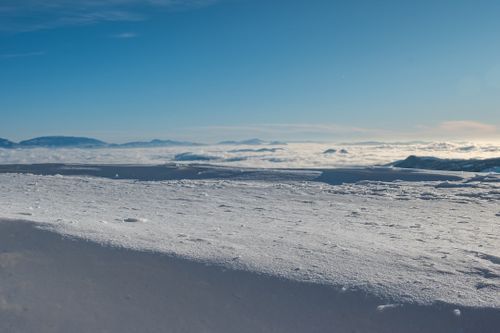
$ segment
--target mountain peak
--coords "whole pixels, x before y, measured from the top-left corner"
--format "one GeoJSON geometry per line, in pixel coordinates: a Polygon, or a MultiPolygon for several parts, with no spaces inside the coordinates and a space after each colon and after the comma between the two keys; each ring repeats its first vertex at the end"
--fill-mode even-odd
{"type": "Polygon", "coordinates": [[[84,137],[60,136],[44,136],[22,141],[19,144],[20,146],[25,147],[83,147],[85,148],[100,147],[106,146],[106,143],[102,141],[96,139],[84,137]]]}
{"type": "Polygon", "coordinates": [[[11,141],[6,139],[0,138],[0,147],[3,148],[11,148],[15,146],[15,143],[11,141]]]}
{"type": "Polygon", "coordinates": [[[258,145],[265,144],[266,142],[260,139],[256,138],[252,138],[252,139],[243,140],[239,141],[229,140],[231,141],[222,141],[217,144],[224,145],[258,145]]]}

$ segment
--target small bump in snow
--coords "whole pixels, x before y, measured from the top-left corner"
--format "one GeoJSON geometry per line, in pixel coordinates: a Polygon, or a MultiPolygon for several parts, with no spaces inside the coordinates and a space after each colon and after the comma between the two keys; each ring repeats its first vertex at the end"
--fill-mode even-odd
{"type": "Polygon", "coordinates": [[[382,312],[392,309],[397,308],[403,306],[400,304],[383,304],[385,305],[381,305],[377,306],[377,311],[382,312]]]}
{"type": "Polygon", "coordinates": [[[123,222],[131,223],[142,222],[147,222],[147,219],[143,218],[127,218],[123,219],[123,222]]]}

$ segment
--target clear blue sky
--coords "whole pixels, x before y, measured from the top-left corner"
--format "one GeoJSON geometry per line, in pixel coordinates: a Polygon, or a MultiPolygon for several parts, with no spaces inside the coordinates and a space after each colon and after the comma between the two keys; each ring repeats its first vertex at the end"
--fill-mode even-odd
{"type": "Polygon", "coordinates": [[[85,135],[113,141],[159,137],[199,140],[233,139],[256,136],[278,139],[355,139],[500,138],[500,1],[431,0],[427,1],[243,0],[182,1],[162,0],[0,0],[0,136],[16,140],[42,135],[62,134],[85,135]]]}

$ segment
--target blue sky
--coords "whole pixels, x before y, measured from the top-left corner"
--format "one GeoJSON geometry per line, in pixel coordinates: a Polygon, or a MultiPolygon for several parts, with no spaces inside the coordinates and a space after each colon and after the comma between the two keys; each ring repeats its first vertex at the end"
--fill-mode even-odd
{"type": "Polygon", "coordinates": [[[250,137],[289,140],[386,139],[500,139],[500,1],[425,1],[221,0],[100,0],[0,0],[0,136],[17,140],[40,135],[85,135],[118,142],[132,139],[171,138],[206,141],[250,137]]]}

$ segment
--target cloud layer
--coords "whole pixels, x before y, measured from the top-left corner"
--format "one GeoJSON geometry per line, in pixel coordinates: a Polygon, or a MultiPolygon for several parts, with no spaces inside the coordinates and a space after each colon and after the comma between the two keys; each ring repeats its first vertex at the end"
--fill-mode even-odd
{"type": "Polygon", "coordinates": [[[0,164],[33,163],[72,163],[95,164],[149,164],[178,163],[209,163],[221,165],[245,167],[284,168],[321,168],[363,166],[382,165],[403,159],[410,155],[431,156],[442,158],[487,158],[498,157],[500,152],[500,144],[491,143],[435,141],[433,142],[403,142],[399,143],[379,142],[350,143],[346,142],[328,143],[299,143],[252,145],[217,145],[195,146],[191,147],[179,146],[152,148],[113,148],[91,149],[63,148],[58,149],[42,148],[8,149],[0,149],[0,164]]]}

